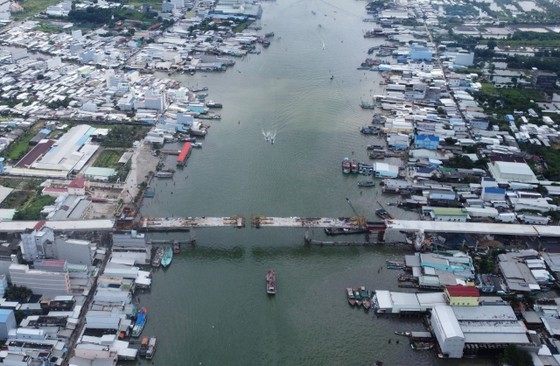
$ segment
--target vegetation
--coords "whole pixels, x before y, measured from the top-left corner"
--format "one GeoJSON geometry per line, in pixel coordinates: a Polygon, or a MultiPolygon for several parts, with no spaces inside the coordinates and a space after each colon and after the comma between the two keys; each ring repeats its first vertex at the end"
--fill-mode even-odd
{"type": "Polygon", "coordinates": [[[110,150],[106,149],[101,152],[92,166],[96,167],[113,168],[118,168],[118,161],[124,152],[124,150],[110,150]]]}
{"type": "Polygon", "coordinates": [[[2,156],[7,159],[12,161],[16,161],[22,158],[31,148],[29,142],[39,131],[44,125],[43,123],[36,123],[24,134],[18,138],[11,144],[2,152],[2,156]]]}
{"type": "MultiPolygon", "coordinates": [[[[539,155],[542,159],[542,169],[538,168],[537,170],[541,170],[544,177],[550,180],[556,181],[560,180],[560,155],[558,149],[553,147],[540,146],[535,144],[524,144],[519,146],[530,154],[539,155]]],[[[532,159],[533,162],[536,159],[532,159]]]]}
{"type": "Polygon", "coordinates": [[[38,220],[43,218],[41,211],[44,206],[50,205],[54,203],[55,199],[54,197],[43,195],[39,193],[27,201],[22,208],[17,210],[14,216],[13,220],[38,220]]]}
{"type": "Polygon", "coordinates": [[[141,140],[145,135],[149,129],[149,127],[139,126],[122,126],[120,125],[112,127],[106,138],[105,137],[101,143],[101,145],[105,147],[118,148],[129,148],[133,146],[133,142],[137,140],[141,140]]]}
{"type": "Polygon", "coordinates": [[[16,301],[22,303],[23,303],[27,302],[32,295],[33,294],[31,290],[23,286],[11,285],[6,289],[5,296],[6,300],[9,301],[16,301]]]}
{"type": "Polygon", "coordinates": [[[11,16],[17,20],[20,20],[38,14],[43,11],[48,7],[56,4],[60,2],[60,0],[24,0],[19,3],[24,7],[24,11],[20,13],[12,13],[11,16]]]}
{"type": "Polygon", "coordinates": [[[531,89],[510,88],[498,89],[491,84],[487,83],[483,83],[480,91],[474,94],[475,99],[484,107],[487,113],[495,113],[504,115],[513,113],[514,110],[526,110],[530,108],[537,110],[539,110],[539,108],[535,101],[540,101],[545,100],[545,96],[542,91],[531,89]]]}
{"type": "Polygon", "coordinates": [[[141,29],[146,29],[151,25],[157,22],[157,12],[148,11],[142,12],[136,10],[121,8],[117,9],[99,8],[90,7],[83,9],[74,9],[69,12],[68,19],[73,22],[85,24],[90,24],[95,26],[99,26],[107,24],[111,27],[118,21],[125,21],[134,22],[135,25],[141,29]]]}
{"type": "Polygon", "coordinates": [[[454,157],[448,160],[445,164],[446,167],[451,168],[459,168],[468,169],[479,168],[483,169],[486,167],[487,161],[486,159],[480,159],[475,162],[467,156],[463,155],[455,155],[454,157]]]}
{"type": "Polygon", "coordinates": [[[15,209],[19,207],[23,204],[33,196],[33,192],[26,191],[22,190],[13,190],[8,196],[5,200],[0,203],[0,208],[9,209],[15,209]]]}
{"type": "Polygon", "coordinates": [[[520,349],[514,344],[510,344],[505,348],[504,353],[501,361],[511,366],[532,366],[534,365],[531,357],[529,353],[520,349]]]}

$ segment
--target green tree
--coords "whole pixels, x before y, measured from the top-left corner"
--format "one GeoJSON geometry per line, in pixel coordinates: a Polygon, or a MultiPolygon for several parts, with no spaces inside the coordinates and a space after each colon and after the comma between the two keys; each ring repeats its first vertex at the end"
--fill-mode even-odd
{"type": "Polygon", "coordinates": [[[512,366],[533,366],[534,364],[531,357],[529,353],[520,349],[514,344],[510,344],[505,348],[502,360],[505,363],[512,366]]]}
{"type": "Polygon", "coordinates": [[[28,301],[32,294],[33,294],[31,290],[23,286],[12,285],[7,288],[5,293],[5,297],[7,301],[16,301],[22,303],[24,303],[28,301]]]}

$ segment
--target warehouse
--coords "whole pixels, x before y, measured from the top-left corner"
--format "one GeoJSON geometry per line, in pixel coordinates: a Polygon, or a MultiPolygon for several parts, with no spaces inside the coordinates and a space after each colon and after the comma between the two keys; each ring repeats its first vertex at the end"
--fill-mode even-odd
{"type": "Polygon", "coordinates": [[[440,304],[445,304],[446,300],[443,292],[423,293],[412,293],[396,292],[385,290],[376,290],[373,300],[374,300],[374,308],[377,313],[393,314],[416,313],[422,313],[427,311],[440,304]]]}
{"type": "Polygon", "coordinates": [[[510,181],[528,183],[537,183],[538,181],[535,175],[531,169],[528,164],[520,162],[498,161],[494,161],[490,163],[489,162],[488,167],[490,172],[495,179],[499,181],[510,181]]]}
{"type": "Polygon", "coordinates": [[[531,344],[525,328],[517,318],[511,306],[507,305],[475,306],[458,306],[438,305],[433,308],[430,321],[435,336],[439,344],[442,353],[451,358],[461,358],[464,353],[475,353],[481,349],[501,349],[510,344],[527,345],[531,344]]]}

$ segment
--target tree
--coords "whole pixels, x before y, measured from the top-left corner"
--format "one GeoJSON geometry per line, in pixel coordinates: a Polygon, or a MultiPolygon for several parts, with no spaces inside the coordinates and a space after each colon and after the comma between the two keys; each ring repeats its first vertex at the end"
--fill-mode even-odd
{"type": "Polygon", "coordinates": [[[7,301],[16,301],[22,303],[24,303],[28,301],[32,294],[33,294],[31,290],[23,286],[11,285],[13,286],[9,286],[6,290],[5,297],[7,301]]]}
{"type": "Polygon", "coordinates": [[[525,351],[520,349],[514,344],[510,344],[505,348],[502,360],[505,363],[512,366],[535,366],[529,353],[525,351]]]}

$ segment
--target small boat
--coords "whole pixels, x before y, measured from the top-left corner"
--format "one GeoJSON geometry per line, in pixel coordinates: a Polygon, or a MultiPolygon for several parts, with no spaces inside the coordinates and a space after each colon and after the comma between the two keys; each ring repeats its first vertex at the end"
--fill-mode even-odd
{"type": "Polygon", "coordinates": [[[380,145],[377,145],[374,144],[366,146],[366,150],[381,151],[385,151],[385,150],[384,146],[380,145]]]}
{"type": "Polygon", "coordinates": [[[359,181],[358,184],[359,187],[373,187],[375,186],[375,182],[373,181],[359,181]]]}
{"type": "Polygon", "coordinates": [[[374,128],[367,126],[366,127],[362,127],[360,130],[361,133],[365,135],[372,135],[376,133],[376,130],[374,128]]]}
{"type": "Polygon", "coordinates": [[[148,343],[149,339],[146,337],[144,337],[141,342],[140,348],[139,350],[139,354],[141,357],[145,357],[148,349],[148,343]]]}
{"type": "Polygon", "coordinates": [[[343,235],[359,234],[366,233],[368,229],[356,228],[348,228],[332,227],[328,227],[324,229],[325,233],[330,236],[343,235]]]}
{"type": "Polygon", "coordinates": [[[434,342],[411,342],[410,344],[412,349],[417,351],[430,350],[434,348],[435,344],[434,342]]]}
{"type": "Polygon", "coordinates": [[[271,295],[275,295],[276,293],[276,276],[274,271],[270,269],[267,273],[266,278],[266,290],[267,294],[271,295]]]}
{"type": "Polygon", "coordinates": [[[380,208],[382,209],[377,209],[375,212],[375,214],[379,217],[383,219],[387,219],[390,220],[394,218],[386,211],[387,210],[380,208]]]}
{"type": "Polygon", "coordinates": [[[356,305],[358,306],[362,306],[362,302],[363,302],[360,292],[358,289],[354,289],[353,292],[354,292],[354,296],[356,301],[356,305]]]}
{"type": "Polygon", "coordinates": [[[267,32],[269,33],[265,33],[265,37],[267,38],[271,38],[274,37],[275,33],[274,35],[274,32],[267,32]]]}
{"type": "Polygon", "coordinates": [[[359,290],[360,290],[360,294],[363,300],[364,299],[369,299],[370,295],[368,291],[366,290],[365,286],[361,286],[359,290]]]}
{"type": "Polygon", "coordinates": [[[194,144],[193,142],[191,146],[194,148],[202,148],[202,143],[200,142],[195,142],[194,144]]]}
{"type": "Polygon", "coordinates": [[[356,160],[352,160],[351,163],[351,173],[354,174],[358,174],[359,172],[359,164],[356,160]]]}
{"type": "Polygon", "coordinates": [[[222,108],[222,104],[221,103],[217,103],[212,101],[208,101],[206,104],[206,107],[211,108],[217,109],[222,108]]]}
{"type": "Polygon", "coordinates": [[[171,248],[166,248],[163,254],[163,256],[161,260],[161,264],[164,268],[169,266],[170,265],[173,258],[173,248],[169,247],[171,248]]]}
{"type": "Polygon", "coordinates": [[[367,298],[363,300],[362,305],[365,311],[369,311],[372,305],[372,303],[371,299],[367,298]]]}
{"type": "Polygon", "coordinates": [[[139,337],[143,330],[147,319],[147,309],[144,307],[138,311],[136,321],[133,327],[132,332],[132,337],[137,338],[139,337]]]}
{"type": "Polygon", "coordinates": [[[347,299],[348,303],[352,306],[355,306],[356,304],[356,302],[352,288],[346,288],[347,299]]]}
{"type": "Polygon", "coordinates": [[[388,260],[386,260],[386,267],[389,269],[406,269],[406,265],[404,261],[388,260]]]}
{"type": "Polygon", "coordinates": [[[160,267],[163,256],[163,247],[162,249],[161,247],[157,249],[155,254],[153,258],[151,263],[152,267],[157,267],[155,268],[160,267]]]}
{"type": "Polygon", "coordinates": [[[394,331],[395,336],[396,335],[409,337],[411,336],[411,332],[407,331],[394,331]]]}
{"type": "Polygon", "coordinates": [[[344,159],[342,162],[342,172],[345,174],[350,174],[351,172],[351,163],[349,159],[348,158],[344,158],[344,159]]]}
{"type": "Polygon", "coordinates": [[[180,254],[181,250],[180,245],[178,242],[174,242],[173,245],[173,254],[180,254]]]}
{"type": "Polygon", "coordinates": [[[157,338],[155,337],[151,337],[149,340],[147,351],[145,356],[147,360],[149,360],[153,359],[156,350],[157,338]]]}

